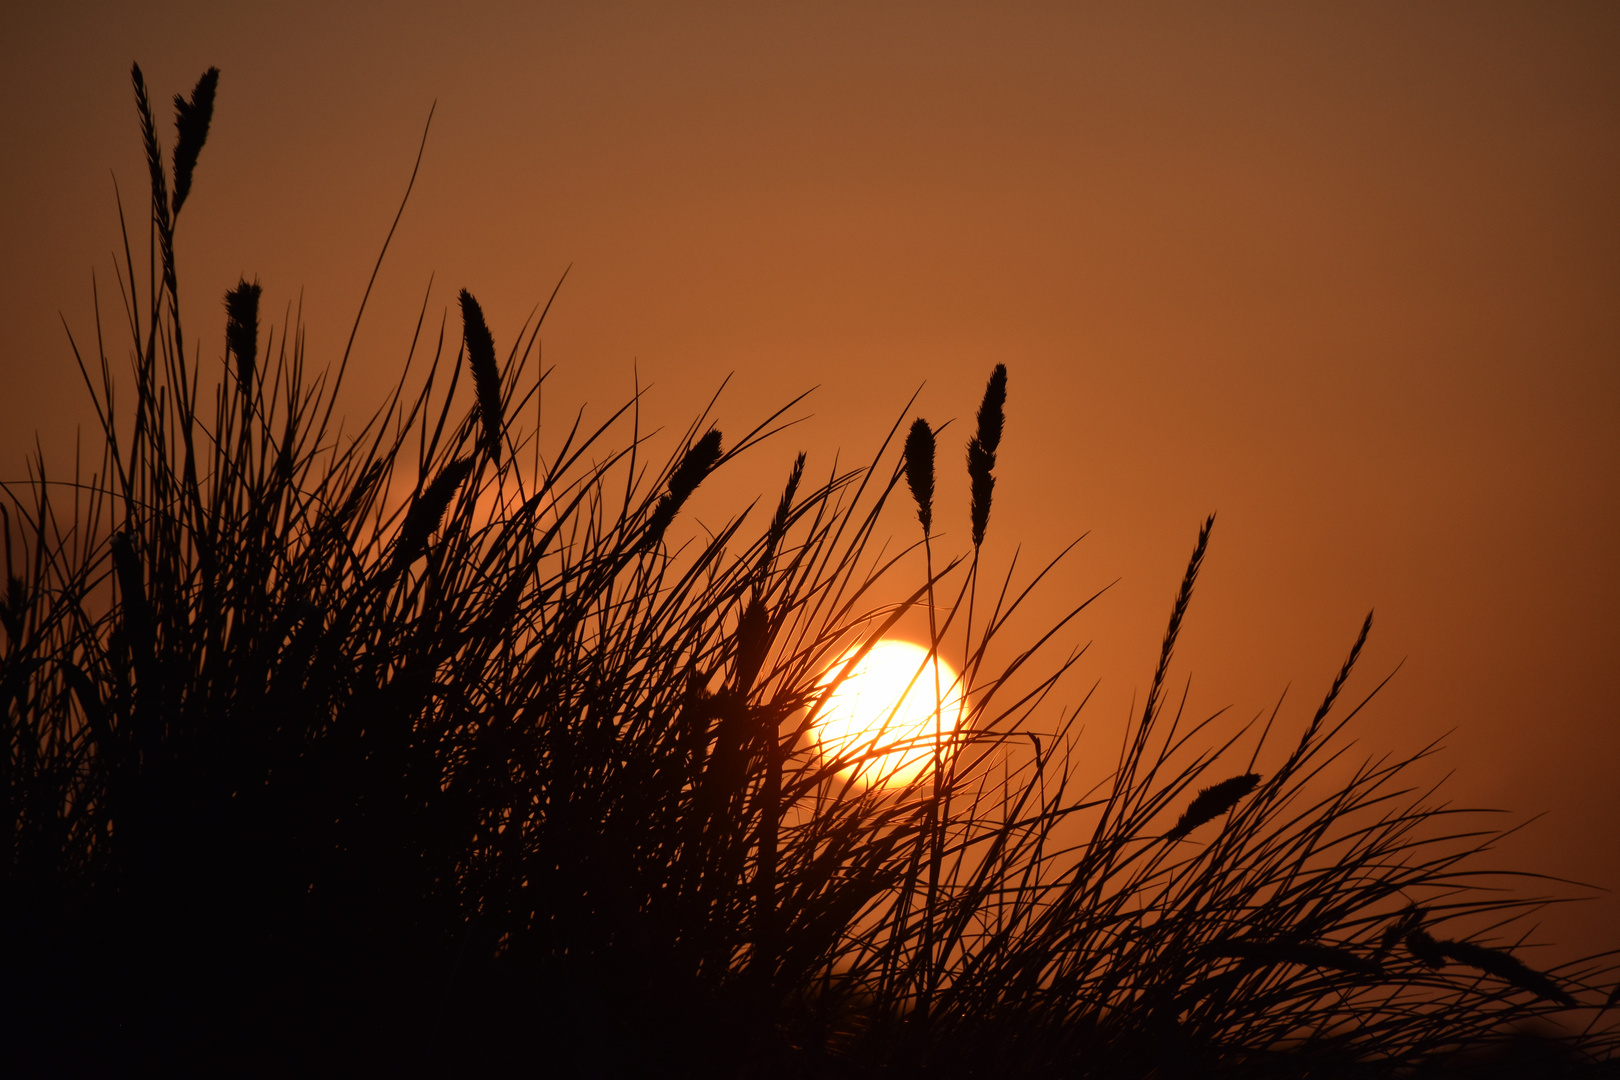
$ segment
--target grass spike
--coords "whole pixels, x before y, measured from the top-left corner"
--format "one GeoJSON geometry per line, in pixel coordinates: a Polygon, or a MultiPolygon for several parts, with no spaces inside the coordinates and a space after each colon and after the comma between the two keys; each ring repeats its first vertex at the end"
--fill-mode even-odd
{"type": "Polygon", "coordinates": [[[483,433],[483,444],[492,461],[499,462],[504,426],[502,392],[493,339],[478,301],[464,288],[458,295],[464,323],[464,338],[473,379],[483,433]]]}
{"type": "Polygon", "coordinates": [[[905,441],[904,456],[906,481],[917,508],[918,518],[925,536],[932,534],[932,507],[934,487],[935,436],[925,419],[919,417],[913,421],[905,441]]]}
{"type": "Polygon", "coordinates": [[[235,357],[238,386],[243,394],[251,397],[257,354],[258,324],[258,308],[262,289],[257,281],[250,283],[244,278],[232,289],[227,292],[224,300],[227,316],[226,332],[227,352],[235,357]]]}
{"type": "Polygon", "coordinates": [[[1229,811],[1255,789],[1261,778],[1257,773],[1246,773],[1220,782],[1200,790],[1165,838],[1171,841],[1180,840],[1202,825],[1229,811]]]}
{"type": "Polygon", "coordinates": [[[177,217],[190,191],[194,171],[210,128],[220,71],[210,66],[199,79],[189,101],[179,94],[174,96],[176,136],[173,167],[174,171],[173,214],[177,217]]]}

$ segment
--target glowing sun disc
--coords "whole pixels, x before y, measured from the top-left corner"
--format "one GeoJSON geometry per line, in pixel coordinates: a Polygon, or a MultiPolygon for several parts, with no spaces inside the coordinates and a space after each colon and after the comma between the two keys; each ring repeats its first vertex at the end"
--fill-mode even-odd
{"type": "MultiPolygon", "coordinates": [[[[815,720],[815,737],[826,754],[859,761],[841,775],[853,773],[867,785],[903,786],[932,766],[936,732],[947,738],[961,718],[962,702],[958,677],[947,662],[937,659],[938,691],[927,648],[904,641],[887,640],[876,643],[831,695],[815,720]]],[[[851,649],[822,675],[822,687],[833,684],[857,649],[851,649]]]]}

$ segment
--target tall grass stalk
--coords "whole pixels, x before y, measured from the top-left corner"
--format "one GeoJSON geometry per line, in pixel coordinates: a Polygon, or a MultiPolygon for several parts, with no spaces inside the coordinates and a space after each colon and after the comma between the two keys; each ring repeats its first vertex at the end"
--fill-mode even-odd
{"type": "MultiPolygon", "coordinates": [[[[1433,752],[1354,760],[1342,735],[1372,694],[1339,708],[1371,618],[1320,706],[1302,725],[1280,706],[1260,724],[1190,716],[1169,694],[1171,660],[1212,531],[1200,530],[1148,690],[1105,779],[1081,778],[1080,702],[1062,703],[1080,652],[1046,657],[1091,597],[1033,639],[1010,641],[1008,628],[1056,564],[978,590],[1007,376],[997,368],[969,455],[972,553],[935,558],[933,429],[891,430],[868,467],[819,474],[799,455],[769,520],[754,528],[751,507],[698,538],[680,515],[697,488],[781,428],[786,408],[728,441],[702,413],[667,460],[651,459],[638,394],[602,423],[540,424],[536,342],[544,314],[515,326],[459,293],[460,331],[422,306],[397,386],[358,428],[330,422],[353,338],[330,379],[313,366],[297,323],[260,320],[258,283],[231,290],[216,363],[186,363],[173,239],[211,118],[217,72],[181,103],[172,198],[144,82],[135,90],[150,178],[151,270],[142,286],[127,236],[118,278],[128,362],[111,357],[98,310],[94,347],[73,344],[100,421],[100,458],[64,477],[42,457],[6,491],[0,779],[7,833],[0,865],[5,1034],[12,1059],[65,1068],[421,1074],[569,1074],[1055,1076],[1389,1075],[1434,1064],[1526,1022],[1599,1019],[1614,1000],[1614,963],[1604,954],[1542,971],[1521,927],[1545,899],[1494,890],[1477,859],[1495,834],[1411,784],[1409,766],[1433,752]],[[922,740],[933,766],[901,784],[867,783],[893,739],[827,751],[813,727],[841,678],[921,604],[928,610],[931,659],[963,628],[959,687],[965,719],[922,740]],[[885,543],[888,501],[905,478],[921,513],[922,552],[885,543]]],[[[1581,1054],[1609,1055],[1615,1038],[1599,1021],[1577,1038],[1581,1054]]]]}

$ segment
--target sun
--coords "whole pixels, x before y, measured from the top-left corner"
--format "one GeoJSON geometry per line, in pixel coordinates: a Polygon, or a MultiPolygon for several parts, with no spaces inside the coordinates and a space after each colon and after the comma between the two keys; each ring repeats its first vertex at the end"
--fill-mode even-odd
{"type": "MultiPolygon", "coordinates": [[[[936,659],[931,666],[927,648],[906,641],[884,640],[877,642],[836,687],[819,713],[814,728],[816,740],[827,754],[860,761],[840,775],[854,775],[865,785],[904,786],[932,766],[936,730],[947,737],[961,720],[962,700],[959,678],[947,662],[936,659]]],[[[833,684],[857,649],[850,649],[822,675],[822,687],[833,684]]]]}

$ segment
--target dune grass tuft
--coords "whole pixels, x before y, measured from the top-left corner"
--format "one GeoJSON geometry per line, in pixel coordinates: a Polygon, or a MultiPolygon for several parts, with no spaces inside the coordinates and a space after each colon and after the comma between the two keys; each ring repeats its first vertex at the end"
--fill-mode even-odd
{"type": "Polygon", "coordinates": [[[237,1072],[415,1075],[1396,1077],[1440,1067],[1524,1024],[1564,1022],[1570,1055],[1612,1057],[1615,961],[1606,953],[1550,967],[1530,964],[1523,922],[1551,898],[1502,888],[1480,859],[1494,834],[1413,786],[1410,767],[1433,752],[1355,759],[1344,733],[1378,686],[1343,708],[1371,618],[1313,714],[1194,718],[1166,689],[1214,519],[1199,530],[1141,710],[1130,715],[1106,770],[1069,679],[1084,658],[1055,644],[1096,597],[1078,598],[1054,627],[1023,639],[1010,628],[1058,560],[979,586],[992,471],[1003,436],[1006,368],[992,372],[961,484],[972,512],[971,550],[953,554],[933,527],[935,429],[897,421],[865,466],[821,471],[798,454],[768,522],[744,508],[707,530],[680,516],[701,483],[785,428],[786,407],[724,445],[706,410],[660,462],[639,425],[641,394],[601,422],[526,426],[540,390],[537,320],[509,326],[510,359],[495,369],[498,316],[459,294],[472,392],[458,388],[456,335],[417,334],[392,391],[359,423],[331,425],[337,381],[320,375],[297,325],[259,327],[257,284],[229,292],[217,365],[185,363],[172,232],[208,128],[211,74],[183,109],[172,202],[144,82],[134,68],[158,274],[142,289],[129,259],[119,270],[128,357],[73,345],[101,421],[99,459],[64,477],[41,456],[5,493],[6,590],[0,608],[0,799],[8,829],[0,856],[0,1031],[15,1067],[36,1073],[237,1072]],[[818,711],[873,644],[926,607],[931,654],[953,661],[964,719],[898,747],[873,738],[833,752],[813,738],[818,711]],[[884,541],[902,482],[918,511],[923,543],[892,552],[884,541]],[[926,751],[933,767],[889,786],[855,779],[897,751],[926,751]],[[1201,843],[1177,842],[1221,815],[1201,843]]]}

